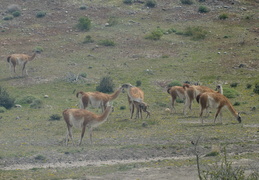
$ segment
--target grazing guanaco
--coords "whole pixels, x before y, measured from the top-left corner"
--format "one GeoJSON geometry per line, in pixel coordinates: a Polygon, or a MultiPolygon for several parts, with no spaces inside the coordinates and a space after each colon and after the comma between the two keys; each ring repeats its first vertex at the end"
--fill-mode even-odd
{"type": "Polygon", "coordinates": [[[220,84],[216,86],[216,89],[219,91],[216,91],[210,88],[205,86],[195,85],[184,84],[183,87],[185,91],[184,91],[186,99],[184,107],[184,114],[186,114],[186,110],[188,106],[190,110],[191,109],[191,105],[194,99],[200,94],[206,92],[212,92],[217,93],[215,92],[223,93],[222,85],[220,85],[220,84]]]}
{"type": "Polygon", "coordinates": [[[12,74],[12,68],[13,70],[13,71],[16,75],[16,67],[17,65],[21,65],[22,67],[22,77],[24,74],[24,69],[26,72],[27,77],[28,75],[28,73],[26,68],[26,64],[30,61],[31,61],[35,58],[37,53],[40,53],[36,51],[32,56],[25,54],[13,54],[7,57],[7,61],[9,64],[10,70],[12,74]]]}
{"type": "Polygon", "coordinates": [[[72,131],[72,127],[80,128],[82,129],[81,136],[79,144],[80,146],[82,143],[82,139],[83,139],[86,127],[88,127],[90,135],[90,140],[92,144],[92,132],[93,128],[98,126],[103,123],[108,119],[108,117],[113,110],[113,107],[108,105],[104,112],[100,115],[94,114],[94,113],[84,109],[67,109],[63,111],[63,117],[67,125],[66,146],[68,143],[68,135],[71,139],[74,146],[72,131]]]}
{"type": "MultiPolygon", "coordinates": [[[[133,101],[133,103],[137,110],[136,115],[136,119],[140,117],[138,116],[140,116],[142,120],[142,111],[147,113],[146,119],[148,117],[150,117],[150,112],[146,109],[148,108],[148,104],[144,102],[141,102],[133,101]]],[[[133,113],[131,115],[131,120],[134,112],[134,111],[133,109],[133,113]]]]}
{"type": "MultiPolygon", "coordinates": [[[[171,113],[174,111],[172,110],[176,111],[174,106],[175,104],[175,102],[178,96],[181,100],[185,100],[185,96],[184,89],[182,86],[174,86],[167,89],[168,94],[170,94],[171,98],[171,113]]],[[[192,106],[191,102],[189,107],[191,110],[191,104],[192,106]]]]}
{"type": "Polygon", "coordinates": [[[214,124],[216,120],[216,119],[220,113],[221,124],[222,122],[222,112],[221,112],[223,107],[227,107],[228,109],[232,114],[238,121],[240,124],[241,122],[241,118],[240,114],[236,111],[231,103],[228,98],[221,94],[217,92],[205,92],[201,94],[199,94],[196,98],[197,102],[200,103],[201,110],[200,113],[201,122],[203,123],[203,111],[206,109],[208,112],[208,108],[216,108],[217,110],[216,115],[215,113],[214,124]]]}
{"type": "MultiPolygon", "coordinates": [[[[140,103],[144,101],[144,92],[139,88],[134,86],[129,83],[126,83],[121,86],[123,90],[121,91],[124,92],[126,91],[127,93],[128,100],[130,108],[131,119],[132,119],[134,111],[134,108],[135,106],[133,102],[136,101],[134,102],[138,102],[140,103]]],[[[137,106],[136,108],[138,108],[137,106]]]]}
{"type": "Polygon", "coordinates": [[[105,108],[109,105],[109,101],[110,102],[118,97],[122,90],[121,86],[120,88],[113,93],[112,94],[108,94],[100,92],[83,92],[81,91],[76,94],[76,97],[80,98],[79,99],[80,108],[82,109],[86,109],[89,105],[89,103],[92,107],[97,108],[101,108],[103,113],[105,108]]]}

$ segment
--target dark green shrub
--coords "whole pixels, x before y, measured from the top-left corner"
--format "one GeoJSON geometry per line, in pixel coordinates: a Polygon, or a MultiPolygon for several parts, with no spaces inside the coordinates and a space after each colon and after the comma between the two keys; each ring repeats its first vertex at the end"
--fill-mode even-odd
{"type": "Polygon", "coordinates": [[[142,83],[139,79],[137,82],[136,80],[136,85],[137,87],[141,86],[142,83]]]}
{"type": "Polygon", "coordinates": [[[224,20],[228,18],[228,15],[224,13],[218,16],[220,17],[218,17],[220,20],[224,20]]]}
{"type": "Polygon", "coordinates": [[[253,91],[254,93],[259,94],[259,83],[257,83],[256,82],[255,87],[253,91]]]}
{"type": "Polygon", "coordinates": [[[173,81],[166,86],[169,88],[175,86],[182,86],[182,84],[178,81],[173,81]]]}
{"type": "Polygon", "coordinates": [[[13,16],[11,15],[7,15],[9,16],[6,16],[2,19],[7,21],[9,20],[12,20],[13,18],[13,16]]]}
{"type": "Polygon", "coordinates": [[[79,17],[78,24],[76,26],[79,30],[84,31],[89,31],[91,27],[91,20],[87,17],[81,17],[80,19],[79,17]]]}
{"type": "Polygon", "coordinates": [[[157,29],[153,31],[149,34],[145,36],[145,39],[156,40],[160,40],[163,35],[163,31],[161,29],[157,29]]]}
{"type": "Polygon", "coordinates": [[[126,106],[120,106],[120,110],[122,110],[126,109],[126,106]]]}
{"type": "Polygon", "coordinates": [[[34,52],[40,53],[43,52],[43,48],[39,46],[38,46],[34,48],[34,52]]]}
{"type": "Polygon", "coordinates": [[[184,4],[190,5],[194,3],[193,0],[181,0],[181,3],[184,4]]]}
{"type": "Polygon", "coordinates": [[[7,109],[9,109],[13,107],[14,105],[14,103],[15,99],[10,97],[8,93],[5,89],[0,86],[0,106],[2,106],[6,108],[7,109]]]}
{"type": "Polygon", "coordinates": [[[224,88],[223,93],[224,91],[224,95],[228,98],[234,98],[238,96],[239,94],[235,89],[229,88],[224,88]]]}
{"type": "Polygon", "coordinates": [[[21,15],[20,11],[15,11],[11,14],[15,17],[19,17],[21,15]]]}
{"type": "Polygon", "coordinates": [[[39,99],[35,99],[30,105],[30,108],[37,109],[44,107],[43,106],[43,101],[39,99]]]}
{"type": "Polygon", "coordinates": [[[96,88],[96,90],[104,93],[109,93],[114,91],[115,84],[113,83],[113,79],[111,77],[107,76],[108,77],[103,77],[100,82],[100,83],[96,88]]]}
{"type": "Polygon", "coordinates": [[[239,102],[236,102],[232,105],[237,106],[238,106],[242,103],[239,102]]]}
{"type": "Polygon", "coordinates": [[[86,5],[82,5],[82,7],[81,5],[79,9],[82,10],[86,10],[87,8],[87,6],[86,5]]]}
{"type": "Polygon", "coordinates": [[[62,116],[58,114],[55,114],[51,115],[49,120],[52,121],[59,120],[63,117],[62,116]]]}
{"type": "Polygon", "coordinates": [[[252,84],[247,84],[246,87],[248,89],[250,89],[252,86],[252,84]]]}
{"type": "Polygon", "coordinates": [[[94,41],[90,35],[87,35],[84,39],[83,43],[85,44],[89,43],[93,43],[94,41]]]}
{"type": "Polygon", "coordinates": [[[206,13],[210,11],[211,10],[207,7],[205,6],[201,6],[198,8],[198,12],[202,13],[206,13]]]}
{"type": "Polygon", "coordinates": [[[123,3],[126,4],[132,4],[133,2],[133,0],[123,0],[123,3]]]}
{"type": "Polygon", "coordinates": [[[35,160],[45,160],[47,158],[42,155],[37,155],[35,158],[35,160]]]}
{"type": "Polygon", "coordinates": [[[232,83],[231,82],[230,87],[237,87],[238,85],[238,83],[234,82],[236,83],[232,83]]]}
{"type": "Polygon", "coordinates": [[[115,46],[115,42],[114,42],[111,40],[105,39],[107,40],[101,40],[97,43],[100,45],[107,46],[115,46]]]}
{"type": "Polygon", "coordinates": [[[36,13],[36,17],[39,18],[45,17],[46,16],[46,12],[42,11],[40,11],[36,13]]]}
{"type": "Polygon", "coordinates": [[[154,8],[157,4],[158,3],[154,0],[147,0],[145,4],[146,6],[150,8],[154,8]]]}
{"type": "Polygon", "coordinates": [[[193,40],[200,40],[205,38],[208,32],[207,31],[202,29],[201,27],[196,26],[194,27],[187,27],[184,32],[184,35],[189,36],[191,36],[193,40]]]}
{"type": "Polygon", "coordinates": [[[213,156],[218,156],[219,154],[219,152],[215,151],[213,151],[205,155],[206,157],[213,156]]]}
{"type": "Polygon", "coordinates": [[[87,77],[87,74],[85,73],[80,73],[79,76],[85,78],[87,77]]]}

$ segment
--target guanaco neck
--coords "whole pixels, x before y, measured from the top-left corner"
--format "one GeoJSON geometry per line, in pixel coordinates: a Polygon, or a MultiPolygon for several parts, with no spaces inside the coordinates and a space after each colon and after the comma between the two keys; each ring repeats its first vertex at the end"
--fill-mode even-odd
{"type": "Polygon", "coordinates": [[[119,88],[119,89],[110,95],[109,96],[109,100],[113,100],[117,98],[121,92],[121,88],[119,88]]]}
{"type": "Polygon", "coordinates": [[[108,117],[111,112],[111,107],[107,107],[103,113],[103,114],[100,115],[96,120],[100,123],[101,123],[107,120],[108,117]]]}
{"type": "Polygon", "coordinates": [[[30,57],[28,60],[31,61],[35,58],[37,53],[35,51],[34,54],[31,56],[30,57]]]}
{"type": "Polygon", "coordinates": [[[237,118],[238,117],[238,113],[234,108],[232,104],[228,101],[227,100],[227,104],[226,104],[229,110],[232,114],[233,116],[237,118]]]}

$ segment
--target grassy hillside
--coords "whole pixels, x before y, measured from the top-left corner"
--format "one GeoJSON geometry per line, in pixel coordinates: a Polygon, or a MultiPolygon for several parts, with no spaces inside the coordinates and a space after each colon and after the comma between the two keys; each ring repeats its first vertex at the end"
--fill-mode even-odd
{"type": "MultiPolygon", "coordinates": [[[[241,162],[248,159],[252,164],[258,160],[258,106],[259,96],[253,91],[259,80],[258,37],[259,36],[258,0],[222,1],[194,1],[190,6],[179,1],[159,0],[154,8],[149,8],[143,3],[124,4],[122,0],[106,0],[82,1],[76,0],[16,1],[2,0],[0,7],[0,56],[0,85],[23,107],[6,110],[0,114],[0,177],[7,179],[47,179],[80,178],[87,176],[104,176],[111,173],[126,172],[144,167],[155,168],[193,166],[195,161],[191,142],[201,136],[200,149],[202,155],[210,153],[215,145],[222,150],[226,146],[231,159],[241,162]],[[95,129],[93,137],[94,142],[91,146],[87,132],[81,147],[64,146],[66,126],[62,119],[55,121],[49,119],[51,115],[60,115],[65,108],[76,108],[78,101],[74,93],[78,91],[95,91],[102,77],[112,77],[116,88],[125,83],[136,85],[137,80],[141,82],[140,88],[145,92],[145,100],[149,105],[152,118],[140,120],[131,120],[126,95],[122,93],[113,103],[115,110],[111,115],[108,122],[95,129]],[[194,102],[192,111],[185,116],[182,115],[183,103],[176,103],[176,113],[171,114],[164,111],[170,104],[170,97],[166,91],[168,83],[175,82],[182,83],[186,81],[197,83],[214,88],[220,82],[226,91],[235,92],[239,95],[230,99],[237,111],[241,112],[243,122],[239,124],[226,108],[223,112],[223,124],[213,124],[214,109],[205,120],[205,125],[200,125],[199,114],[199,105],[194,102]],[[168,158],[170,159],[141,163],[73,168],[56,166],[50,169],[40,168],[43,164],[61,162],[66,164],[83,161],[100,161],[155,158],[168,158]],[[10,54],[17,53],[32,54],[34,49],[41,49],[42,53],[26,65],[29,76],[21,77],[21,67],[18,66],[17,75],[12,78],[6,59],[10,54]],[[88,17],[91,21],[90,31],[80,31],[76,26],[80,17],[88,17]],[[20,103],[30,96],[43,102],[40,108],[32,108],[30,103],[20,103]],[[14,170],[16,164],[33,164],[26,170],[14,170]],[[14,4],[20,11],[20,16],[14,18],[10,11],[14,4]],[[145,37],[162,32],[159,40],[150,40],[145,37]],[[115,46],[106,46],[99,43],[104,40],[114,42],[115,46]],[[84,74],[84,78],[75,82],[70,79],[80,74],[84,74]],[[209,8],[210,12],[204,13],[198,12],[201,6],[209,8]],[[83,43],[86,36],[90,36],[94,42],[83,43]],[[187,157],[187,159],[174,160],[170,157],[187,157]],[[42,17],[37,17],[39,13],[46,14],[42,17]],[[10,166],[12,170],[3,170],[10,166]],[[218,17],[228,17],[223,20],[218,17]],[[237,83],[237,87],[230,86],[237,83]],[[11,20],[5,19],[12,16],[11,20]],[[252,88],[247,88],[248,83],[252,88]]],[[[217,161],[217,157],[208,157],[201,159],[204,165],[217,161]]],[[[74,135],[77,140],[80,135],[80,130],[74,130],[74,135]]]]}

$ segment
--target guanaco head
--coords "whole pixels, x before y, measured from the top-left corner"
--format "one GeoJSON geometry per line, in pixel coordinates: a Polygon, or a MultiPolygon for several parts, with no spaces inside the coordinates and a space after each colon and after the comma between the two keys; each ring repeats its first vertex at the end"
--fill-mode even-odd
{"type": "Polygon", "coordinates": [[[125,83],[127,84],[124,84],[121,86],[123,94],[125,91],[125,89],[128,89],[134,86],[129,83],[125,83]]]}
{"type": "Polygon", "coordinates": [[[216,85],[216,89],[214,90],[219,91],[221,89],[222,85],[221,84],[217,84],[219,85],[216,85]]]}
{"type": "Polygon", "coordinates": [[[240,113],[238,113],[237,118],[238,122],[241,123],[242,122],[241,118],[240,113]]]}
{"type": "Polygon", "coordinates": [[[186,83],[184,84],[183,85],[184,90],[185,89],[190,87],[190,85],[186,83]]]}

